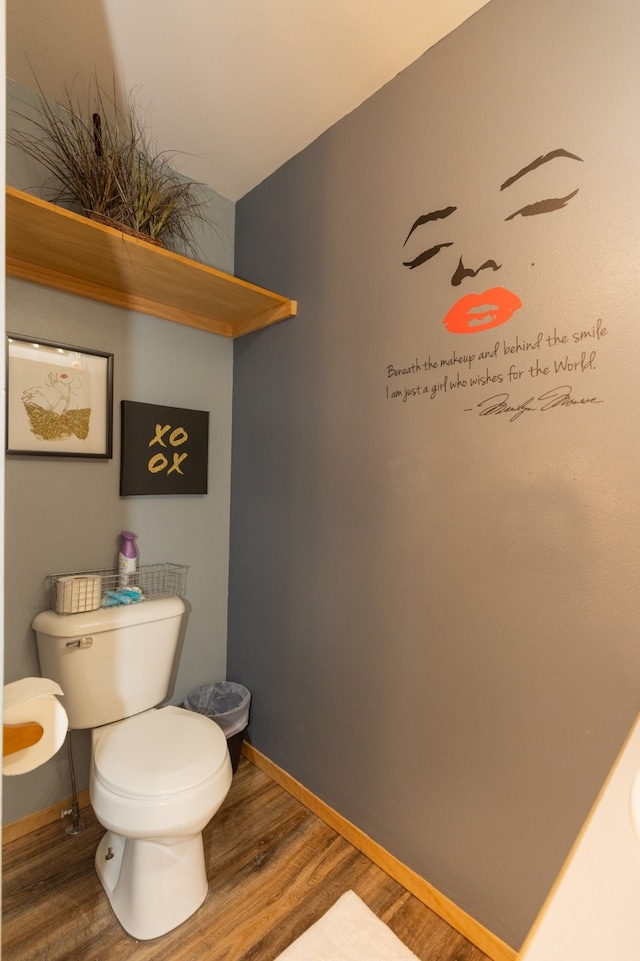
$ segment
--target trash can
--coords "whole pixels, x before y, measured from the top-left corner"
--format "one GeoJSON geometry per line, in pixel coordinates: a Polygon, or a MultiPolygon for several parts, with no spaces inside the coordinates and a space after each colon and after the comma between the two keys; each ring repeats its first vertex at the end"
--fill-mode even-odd
{"type": "Polygon", "coordinates": [[[183,708],[208,716],[219,725],[225,734],[231,760],[233,773],[237,771],[245,731],[248,723],[251,694],[249,690],[240,683],[224,681],[205,684],[190,691],[183,704],[183,708]]]}

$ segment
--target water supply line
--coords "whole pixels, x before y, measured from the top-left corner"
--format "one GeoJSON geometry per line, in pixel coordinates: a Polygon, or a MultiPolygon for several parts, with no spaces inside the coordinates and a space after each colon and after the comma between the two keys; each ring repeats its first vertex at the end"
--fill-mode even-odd
{"type": "Polygon", "coordinates": [[[73,836],[79,834],[85,827],[85,822],[80,816],[80,810],[76,787],[72,750],[71,739],[71,731],[69,730],[67,734],[67,742],[72,791],[72,806],[70,810],[62,811],[62,816],[71,815],[71,823],[66,826],[65,831],[67,834],[73,836]]]}

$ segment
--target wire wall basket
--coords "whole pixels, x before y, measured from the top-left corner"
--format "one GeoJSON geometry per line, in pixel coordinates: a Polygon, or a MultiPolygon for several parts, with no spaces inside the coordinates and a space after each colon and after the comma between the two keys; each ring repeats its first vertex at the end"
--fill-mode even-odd
{"type": "Polygon", "coordinates": [[[168,562],[159,564],[139,566],[134,573],[125,573],[115,569],[61,573],[47,576],[51,609],[60,614],[82,613],[105,607],[125,605],[175,596],[183,597],[186,592],[187,566],[168,562]]]}

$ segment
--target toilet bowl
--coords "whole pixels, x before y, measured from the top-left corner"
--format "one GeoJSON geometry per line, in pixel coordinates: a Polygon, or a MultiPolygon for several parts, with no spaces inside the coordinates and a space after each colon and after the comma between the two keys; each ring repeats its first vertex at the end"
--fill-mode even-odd
{"type": "Polygon", "coordinates": [[[95,866],[113,910],[124,929],[135,938],[145,940],[161,936],[181,924],[197,910],[206,897],[208,886],[201,832],[223,802],[233,777],[225,735],[211,719],[177,707],[170,706],[151,710],[92,731],[92,759],[89,792],[96,818],[107,830],[96,851],[95,866]]]}
{"type": "Polygon", "coordinates": [[[63,615],[44,610],[33,619],[42,675],[56,682],[64,692],[64,703],[70,729],[92,729],[92,755],[89,792],[96,818],[107,830],[96,851],[95,867],[118,921],[129,934],[141,940],[159,937],[176,927],[196,911],[208,893],[201,831],[220,806],[231,784],[232,770],[225,734],[211,718],[173,706],[158,707],[167,697],[185,606],[179,597],[162,597],[131,605],[63,615]]]}

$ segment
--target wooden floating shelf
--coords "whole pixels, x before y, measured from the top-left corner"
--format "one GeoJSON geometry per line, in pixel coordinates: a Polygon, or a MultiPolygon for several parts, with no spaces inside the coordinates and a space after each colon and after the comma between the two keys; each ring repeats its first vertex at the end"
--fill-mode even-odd
{"type": "Polygon", "coordinates": [[[297,310],[296,302],[220,271],[136,238],[13,188],[6,187],[6,266],[8,275],[228,337],[235,338],[294,316],[297,310]]]}

